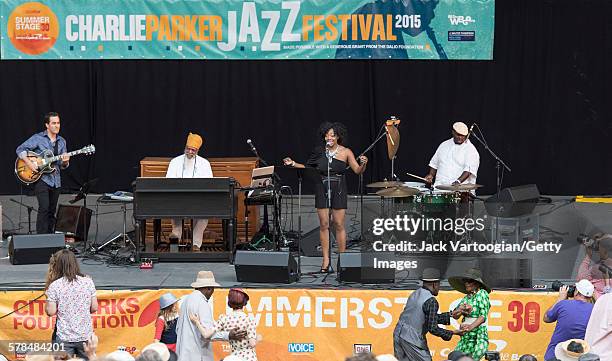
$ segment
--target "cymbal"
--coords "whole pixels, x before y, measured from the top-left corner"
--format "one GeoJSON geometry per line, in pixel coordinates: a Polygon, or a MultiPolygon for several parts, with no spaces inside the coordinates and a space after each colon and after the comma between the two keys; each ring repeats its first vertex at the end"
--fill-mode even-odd
{"type": "Polygon", "coordinates": [[[403,197],[407,197],[415,195],[421,193],[418,189],[403,186],[393,187],[394,188],[383,189],[376,192],[376,194],[385,197],[398,198],[403,197]]]}
{"type": "Polygon", "coordinates": [[[379,188],[398,187],[403,185],[403,183],[402,182],[394,181],[385,181],[387,180],[373,183],[367,185],[367,187],[374,188],[379,188]]]}
{"type": "Polygon", "coordinates": [[[482,187],[482,185],[476,184],[459,184],[455,185],[439,185],[435,187],[437,189],[451,191],[461,192],[465,192],[477,189],[478,188],[482,187]]]}

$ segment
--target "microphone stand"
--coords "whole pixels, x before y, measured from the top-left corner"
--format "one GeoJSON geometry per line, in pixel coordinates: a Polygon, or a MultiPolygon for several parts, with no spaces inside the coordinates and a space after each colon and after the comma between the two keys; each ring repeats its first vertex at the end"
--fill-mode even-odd
{"type": "MultiPolygon", "coordinates": [[[[506,169],[510,172],[512,171],[505,162],[490,149],[479,127],[478,128],[479,132],[480,132],[483,139],[481,139],[474,133],[470,134],[475,137],[484,147],[496,161],[496,178],[497,176],[496,185],[497,189],[496,196],[501,190],[503,175],[504,170],[506,169]]],[[[494,237],[494,241],[497,242],[497,235],[500,233],[499,228],[499,215],[500,207],[498,204],[498,212],[496,212],[495,217],[496,233],[494,237]]]]}
{"type": "Polygon", "coordinates": [[[329,274],[334,272],[332,264],[332,252],[333,248],[332,243],[332,216],[331,193],[331,179],[330,175],[331,169],[331,163],[333,160],[333,156],[327,148],[325,149],[327,161],[327,179],[326,177],[327,185],[327,197],[328,219],[328,263],[327,272],[325,276],[322,281],[324,284],[329,274]]]}
{"type": "MultiPolygon", "coordinates": [[[[277,192],[277,184],[279,187],[282,183],[282,180],[279,175],[275,172],[273,172],[273,179],[275,180],[275,184],[273,186],[273,210],[274,214],[273,219],[273,240],[275,244],[276,250],[280,250],[280,244],[281,240],[286,245],[286,239],[284,239],[280,225],[280,219],[281,215],[280,208],[281,197],[280,192],[277,192]]],[[[257,158],[258,162],[259,162],[265,167],[269,166],[267,162],[260,156],[255,146],[249,141],[249,145],[253,153],[257,158]]]]}
{"type": "MultiPolygon", "coordinates": [[[[363,196],[364,190],[363,173],[359,173],[359,187],[360,195],[359,199],[360,207],[360,224],[361,228],[360,241],[363,241],[363,235],[364,231],[363,222],[363,196]]],[[[370,151],[381,139],[387,135],[387,132],[382,132],[365,150],[360,153],[357,157],[358,158],[363,155],[370,151]]],[[[381,127],[381,131],[386,126],[381,127]]],[[[393,162],[392,164],[392,170],[393,168],[393,162]]],[[[349,167],[347,165],[347,170],[349,167]]],[[[393,169],[392,172],[393,174],[393,169]]]]}
{"type": "Polygon", "coordinates": [[[20,205],[26,208],[28,212],[28,234],[32,234],[31,225],[31,215],[32,211],[38,212],[38,210],[34,208],[35,207],[23,203],[12,198],[10,198],[11,201],[20,205]]]}
{"type": "MultiPolygon", "coordinates": [[[[496,161],[496,172],[497,178],[496,182],[497,192],[495,193],[500,193],[503,179],[503,175],[504,169],[511,173],[511,168],[498,156],[496,154],[493,150],[490,149],[488,145],[484,139],[484,136],[481,131],[482,140],[474,133],[471,134],[471,136],[475,137],[480,143],[490,154],[496,161]]],[[[479,126],[478,128],[479,132],[480,130],[479,126]]]]}

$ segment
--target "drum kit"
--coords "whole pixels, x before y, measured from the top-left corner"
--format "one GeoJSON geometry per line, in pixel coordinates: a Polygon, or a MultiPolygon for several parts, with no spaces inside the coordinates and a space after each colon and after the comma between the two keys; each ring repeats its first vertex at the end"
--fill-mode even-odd
{"type": "MultiPolygon", "coordinates": [[[[404,182],[385,180],[369,184],[366,187],[379,189],[375,193],[381,197],[381,203],[386,199],[392,199],[394,204],[412,204],[411,211],[425,214],[434,213],[440,213],[451,207],[459,208],[459,203],[468,203],[468,206],[472,201],[471,192],[483,186],[476,184],[439,185],[431,188],[425,183],[421,182],[404,182]]],[[[420,180],[426,181],[426,179],[407,172],[407,174],[420,180]]]]}
{"type": "MultiPolygon", "coordinates": [[[[383,180],[379,182],[368,184],[367,187],[376,189],[375,194],[380,196],[380,218],[393,218],[397,216],[413,218],[436,219],[451,219],[471,217],[473,210],[473,197],[471,192],[483,186],[476,184],[440,185],[433,187],[428,187],[425,178],[409,174],[409,175],[425,182],[404,182],[383,180]]],[[[423,233],[417,233],[414,237],[422,237],[425,242],[431,243],[441,240],[448,240],[457,237],[454,233],[441,230],[430,230],[423,233]]],[[[467,232],[463,237],[468,239],[472,236],[467,232]]],[[[396,237],[404,237],[397,234],[396,237]]]]}
{"type": "MultiPolygon", "coordinates": [[[[385,180],[383,181],[368,184],[367,187],[372,188],[382,188],[375,193],[382,197],[396,198],[411,197],[417,196],[417,199],[422,199],[424,203],[447,203],[441,200],[450,200],[456,198],[462,198],[456,196],[463,193],[470,192],[483,186],[476,184],[465,184],[443,185],[439,185],[434,188],[428,188],[426,183],[416,182],[409,182],[389,181],[385,180]],[[450,193],[454,197],[449,197],[450,193]]],[[[408,173],[409,175],[425,181],[425,178],[419,177],[408,173]]]]}

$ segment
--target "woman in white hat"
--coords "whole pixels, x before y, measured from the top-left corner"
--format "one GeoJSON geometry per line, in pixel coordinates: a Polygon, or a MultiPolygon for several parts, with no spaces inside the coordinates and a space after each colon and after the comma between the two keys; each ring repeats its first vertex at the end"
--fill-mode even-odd
{"type": "Polygon", "coordinates": [[[461,301],[461,303],[468,314],[463,318],[460,329],[465,332],[462,336],[455,350],[463,352],[470,355],[476,361],[480,360],[484,355],[488,348],[489,341],[486,323],[490,306],[489,294],[491,290],[482,279],[480,270],[476,269],[468,269],[462,276],[456,277],[450,277],[448,281],[452,288],[467,295],[461,301]]]}
{"type": "Polygon", "coordinates": [[[178,318],[178,299],[171,293],[166,293],[160,297],[159,301],[160,309],[156,323],[155,335],[154,340],[166,344],[169,350],[176,352],[176,345],[177,339],[176,326],[178,318]]]}

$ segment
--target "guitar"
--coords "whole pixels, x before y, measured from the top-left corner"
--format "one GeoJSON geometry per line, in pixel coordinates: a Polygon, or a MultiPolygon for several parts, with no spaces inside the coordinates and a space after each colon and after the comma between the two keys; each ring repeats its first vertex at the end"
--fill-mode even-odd
{"type": "MultiPolygon", "coordinates": [[[[32,151],[28,151],[27,157],[38,165],[38,170],[33,172],[24,160],[18,157],[15,162],[15,174],[20,181],[26,184],[31,184],[37,181],[46,173],[51,173],[57,169],[53,165],[53,163],[61,159],[61,155],[54,156],[53,152],[50,150],[46,150],[41,153],[37,153],[32,151]]],[[[81,154],[91,155],[95,153],[95,146],[91,144],[78,150],[67,153],[70,156],[81,154]]]]}

